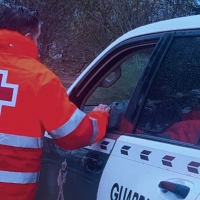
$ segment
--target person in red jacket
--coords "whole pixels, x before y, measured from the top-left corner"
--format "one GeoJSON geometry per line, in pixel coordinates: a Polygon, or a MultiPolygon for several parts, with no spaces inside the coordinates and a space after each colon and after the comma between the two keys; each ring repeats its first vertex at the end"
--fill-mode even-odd
{"type": "Polygon", "coordinates": [[[40,34],[41,23],[35,11],[21,6],[5,7],[0,15],[0,188],[1,200],[33,200],[35,196],[41,164],[42,145],[43,137],[46,130],[49,133],[57,145],[64,149],[71,150],[95,143],[104,137],[108,120],[110,108],[106,105],[101,104],[88,114],[86,114],[77,108],[69,99],[64,87],[58,77],[50,70],[40,62],[38,58],[37,41],[40,34]]]}

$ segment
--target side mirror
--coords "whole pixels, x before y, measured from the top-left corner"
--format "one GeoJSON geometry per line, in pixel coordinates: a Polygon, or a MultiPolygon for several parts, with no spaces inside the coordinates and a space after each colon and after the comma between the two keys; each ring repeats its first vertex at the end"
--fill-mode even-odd
{"type": "Polygon", "coordinates": [[[104,79],[103,80],[100,85],[102,87],[107,88],[111,86],[113,84],[120,78],[121,74],[121,67],[116,68],[114,71],[113,71],[104,79]]]}

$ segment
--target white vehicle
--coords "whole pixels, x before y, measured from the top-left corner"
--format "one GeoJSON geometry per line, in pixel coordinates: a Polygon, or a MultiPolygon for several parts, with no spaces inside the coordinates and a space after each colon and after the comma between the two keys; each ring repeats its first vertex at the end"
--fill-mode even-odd
{"type": "Polygon", "coordinates": [[[45,138],[43,161],[37,200],[131,200],[177,200],[181,199],[190,200],[200,200],[200,80],[200,15],[196,15],[159,22],[140,27],[125,34],[110,45],[96,58],[69,88],[68,93],[71,100],[82,110],[87,112],[100,103],[111,105],[111,114],[106,137],[100,142],[84,148],[72,151],[66,151],[57,147],[50,138],[45,138]]]}

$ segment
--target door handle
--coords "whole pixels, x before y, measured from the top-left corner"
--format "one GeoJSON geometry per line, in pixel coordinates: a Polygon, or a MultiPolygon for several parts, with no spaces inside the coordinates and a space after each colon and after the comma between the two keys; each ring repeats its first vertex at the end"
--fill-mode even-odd
{"type": "Polygon", "coordinates": [[[164,193],[168,192],[172,192],[174,194],[179,198],[181,199],[185,199],[187,196],[190,190],[190,188],[188,186],[176,183],[175,183],[168,181],[161,181],[158,186],[160,189],[161,187],[162,192],[164,193]]]}
{"type": "Polygon", "coordinates": [[[82,161],[85,166],[91,171],[98,171],[102,168],[103,164],[103,162],[101,158],[100,159],[100,155],[92,153],[88,153],[83,157],[82,161]]]}

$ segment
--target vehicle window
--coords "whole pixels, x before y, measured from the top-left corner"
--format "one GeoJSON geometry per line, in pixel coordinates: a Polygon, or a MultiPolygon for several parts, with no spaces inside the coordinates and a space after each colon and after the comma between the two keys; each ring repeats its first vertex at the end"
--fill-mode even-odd
{"type": "MultiPolygon", "coordinates": [[[[131,54],[129,49],[126,55],[123,50],[123,57],[119,56],[120,58],[117,64],[112,68],[116,69],[120,67],[121,74],[116,82],[109,87],[99,87],[95,90],[87,101],[84,109],[87,113],[87,109],[92,105],[97,105],[101,103],[105,104],[110,105],[111,109],[110,113],[109,122],[107,128],[109,130],[119,130],[121,131],[120,127],[120,123],[128,105],[129,101],[134,89],[135,88],[142,73],[156,45],[156,43],[151,43],[151,44],[140,47],[140,49],[137,48],[137,52],[134,47],[131,54]]],[[[111,72],[106,78],[112,80],[115,75],[111,72]]]]}
{"type": "MultiPolygon", "coordinates": [[[[99,103],[103,103],[109,105],[113,102],[120,102],[126,99],[129,99],[134,87],[135,87],[142,72],[149,58],[152,51],[152,47],[151,49],[144,49],[144,52],[142,51],[135,53],[133,54],[135,55],[131,55],[119,66],[121,69],[121,75],[119,79],[110,87],[108,88],[98,87],[86,102],[86,105],[98,105],[99,103]]],[[[113,74],[112,73],[106,78],[108,79],[112,78],[113,74]]]]}
{"type": "Polygon", "coordinates": [[[200,42],[200,37],[181,37],[179,38],[175,38],[158,72],[149,92],[143,109],[138,122],[137,129],[145,133],[149,133],[160,136],[160,134],[172,139],[195,144],[199,143],[200,129],[200,48],[199,50],[200,42]]]}

